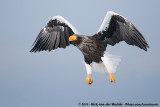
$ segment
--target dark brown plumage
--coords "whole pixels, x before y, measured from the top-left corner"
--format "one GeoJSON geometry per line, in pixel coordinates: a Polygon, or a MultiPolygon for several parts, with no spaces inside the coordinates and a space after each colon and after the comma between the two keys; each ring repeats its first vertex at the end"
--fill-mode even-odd
{"type": "Polygon", "coordinates": [[[46,50],[50,51],[58,48],[65,48],[70,44],[69,41],[69,36],[73,35],[74,33],[70,27],[64,23],[63,23],[56,19],[52,20],[52,18],[47,24],[40,32],[33,45],[35,46],[30,50],[30,52],[45,51],[43,50],[47,51],[46,50]]]}
{"type": "Polygon", "coordinates": [[[116,72],[116,68],[120,59],[114,56],[110,55],[111,56],[105,54],[105,52],[107,45],[111,45],[113,46],[121,41],[125,41],[126,43],[130,45],[134,45],[146,51],[149,46],[146,41],[144,37],[142,35],[133,24],[128,21],[127,19],[120,15],[111,11],[109,11],[106,15],[106,16],[100,28],[97,33],[96,33],[92,36],[88,36],[80,35],[72,25],[66,20],[62,17],[60,16],[56,16],[51,19],[47,22],[47,24],[40,32],[33,45],[33,47],[30,51],[30,52],[34,52],[47,50],[49,51],[54,50],[58,48],[65,48],[71,44],[77,47],[82,53],[84,57],[87,74],[86,81],[89,86],[93,81],[90,77],[90,76],[92,69],[96,69],[97,71],[105,74],[109,74],[110,80],[111,82],[115,82],[115,80],[112,74],[112,73],[116,72]]]}
{"type": "Polygon", "coordinates": [[[30,52],[34,52],[47,50],[50,51],[59,48],[65,48],[69,45],[72,44],[74,45],[83,53],[85,61],[88,64],[94,62],[98,63],[102,61],[100,57],[103,57],[105,51],[108,44],[113,46],[121,41],[125,41],[126,43],[130,45],[134,45],[146,51],[149,47],[145,39],[142,35],[136,28],[135,26],[126,19],[120,15],[110,12],[107,15],[114,14],[110,16],[110,20],[108,26],[103,25],[101,29],[95,35],[91,36],[85,36],[77,34],[76,33],[72,26],[61,17],[59,16],[51,19],[47,24],[40,32],[37,38],[34,43],[34,45],[30,52]],[[69,43],[69,38],[71,35],[76,36],[77,40],[70,42],[69,43]]]}
{"type": "Polygon", "coordinates": [[[106,45],[97,37],[99,36],[89,36],[77,35],[77,34],[73,36],[77,36],[77,40],[70,43],[74,45],[83,53],[84,57],[86,63],[89,64],[93,62],[93,61],[97,63],[101,62],[102,61],[101,58],[103,56],[106,49],[106,45]]]}

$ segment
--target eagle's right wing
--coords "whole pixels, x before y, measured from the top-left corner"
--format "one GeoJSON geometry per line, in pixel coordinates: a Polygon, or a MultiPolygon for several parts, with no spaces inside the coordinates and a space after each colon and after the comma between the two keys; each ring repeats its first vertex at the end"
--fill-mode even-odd
{"type": "Polygon", "coordinates": [[[60,16],[56,16],[52,18],[47,22],[47,25],[43,28],[42,29],[36,39],[33,45],[33,47],[30,51],[30,52],[34,52],[47,50],[49,51],[54,50],[58,48],[65,48],[70,44],[69,39],[70,36],[74,34],[78,34],[77,30],[70,24],[67,20],[60,16]]]}

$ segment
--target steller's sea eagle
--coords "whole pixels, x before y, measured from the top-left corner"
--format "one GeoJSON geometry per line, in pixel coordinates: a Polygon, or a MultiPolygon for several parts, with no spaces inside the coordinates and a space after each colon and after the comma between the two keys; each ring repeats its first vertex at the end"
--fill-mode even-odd
{"type": "Polygon", "coordinates": [[[108,44],[113,46],[121,41],[125,41],[126,43],[130,45],[134,45],[146,51],[149,47],[145,39],[142,35],[131,22],[130,22],[124,17],[123,16],[111,11],[108,11],[97,33],[92,36],[88,36],[80,35],[77,31],[67,20],[60,16],[56,16],[52,18],[48,21],[46,26],[44,26],[37,37],[30,52],[34,52],[47,50],[49,51],[54,50],[58,48],[65,48],[71,44],[77,47],[82,53],[84,57],[87,74],[86,81],[89,86],[92,82],[93,82],[90,76],[90,75],[93,69],[94,70],[101,73],[109,75],[110,81],[115,83],[115,80],[112,74],[116,71],[116,68],[120,60],[121,59],[117,57],[106,53],[105,54],[106,48],[108,44]]]}

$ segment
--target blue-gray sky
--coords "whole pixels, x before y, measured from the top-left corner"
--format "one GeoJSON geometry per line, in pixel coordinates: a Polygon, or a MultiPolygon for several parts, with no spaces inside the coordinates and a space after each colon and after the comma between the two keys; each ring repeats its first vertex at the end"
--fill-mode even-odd
{"type": "Polygon", "coordinates": [[[124,103],[128,102],[133,103],[160,103],[160,92],[159,94],[160,86],[159,82],[160,80],[160,47],[159,49],[160,32],[159,27],[160,23],[159,19],[160,19],[159,7],[160,1],[156,0],[152,1],[140,0],[131,0],[133,1],[125,0],[80,0],[79,1],[73,0],[45,0],[41,1],[37,0],[1,0],[0,7],[0,38],[0,82],[0,107],[62,107],[64,106],[73,107],[77,107],[79,102],[89,103],[92,102],[106,103],[119,102],[124,103]],[[91,35],[97,32],[108,10],[114,11],[124,16],[136,26],[145,37],[150,47],[148,51],[146,52],[136,47],[130,46],[123,42],[120,43],[115,46],[107,46],[107,52],[117,55],[122,56],[122,60],[120,63],[114,76],[116,80],[115,84],[109,82],[109,77],[105,75],[101,75],[94,72],[91,76],[94,82],[90,87],[86,83],[86,69],[82,62],[83,61],[83,57],[80,51],[74,46],[67,47],[66,49],[60,49],[50,52],[30,53],[31,46],[37,35],[41,29],[46,23],[48,19],[56,15],[61,15],[74,25],[81,34],[91,35]]]}

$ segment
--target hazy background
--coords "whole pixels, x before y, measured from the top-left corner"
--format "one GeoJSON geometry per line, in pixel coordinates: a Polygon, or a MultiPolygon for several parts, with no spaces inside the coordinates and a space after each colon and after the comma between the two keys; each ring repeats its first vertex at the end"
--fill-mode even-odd
{"type": "Polygon", "coordinates": [[[160,12],[160,1],[156,0],[131,0],[133,1],[125,0],[69,0],[42,0],[44,1],[36,0],[1,0],[0,7],[0,107],[65,107],[63,106],[72,107],[77,107],[79,102],[88,103],[94,102],[103,103],[121,102],[122,103],[160,103],[160,48],[159,49],[160,43],[160,12]],[[116,82],[115,84],[109,82],[109,77],[105,75],[101,75],[94,72],[91,76],[94,82],[90,87],[86,83],[86,69],[82,62],[83,61],[83,57],[80,51],[74,46],[67,47],[67,49],[59,49],[49,52],[31,53],[29,52],[36,37],[40,30],[46,23],[48,19],[56,15],[61,15],[74,25],[81,34],[92,35],[97,32],[108,10],[114,11],[124,16],[136,26],[145,37],[150,47],[148,51],[146,52],[136,47],[130,46],[122,42],[115,46],[107,46],[107,52],[117,55],[122,56],[122,60],[119,65],[117,71],[114,75],[116,82]]]}

